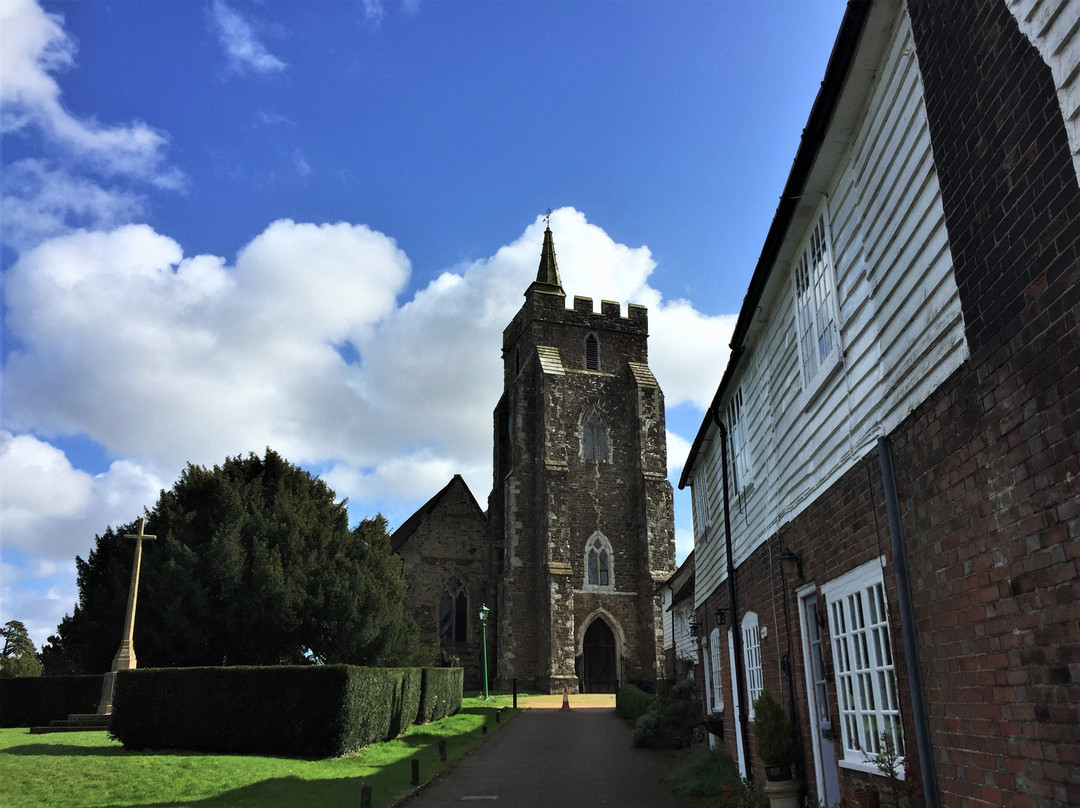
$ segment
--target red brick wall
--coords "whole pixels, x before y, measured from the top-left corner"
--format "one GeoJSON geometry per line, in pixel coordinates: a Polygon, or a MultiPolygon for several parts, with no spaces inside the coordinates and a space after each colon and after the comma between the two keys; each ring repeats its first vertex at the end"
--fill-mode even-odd
{"type": "MultiPolygon", "coordinates": [[[[1020,31],[1003,0],[908,0],[934,152],[971,357],[891,434],[940,801],[946,808],[1080,806],[1080,364],[1080,191],[1049,69],[1020,31]]],[[[896,667],[909,758],[916,752],[878,455],[872,452],[739,567],[737,624],[745,611],[756,611],[770,634],[761,646],[766,687],[788,700],[780,659],[790,652],[805,761],[812,760],[797,608],[792,580],[783,580],[776,557],[781,543],[803,555],[805,581],[823,584],[878,555],[883,555],[896,667]]],[[[697,613],[711,628],[715,606],[727,604],[723,584],[697,613]]],[[[854,781],[863,776],[840,770],[847,803],[858,804],[854,781]]],[[[735,722],[728,701],[724,746],[735,756],[735,722]]],[[[813,794],[813,771],[803,772],[813,794]]]]}
{"type": "MultiPolygon", "coordinates": [[[[882,555],[887,559],[883,574],[887,597],[900,707],[910,754],[914,758],[914,735],[902,649],[894,573],[877,451],[860,461],[794,520],[757,549],[737,570],[738,610],[733,624],[740,629],[743,615],[752,611],[758,614],[759,627],[767,628],[767,636],[760,640],[764,686],[787,707],[793,686],[803,757],[798,776],[806,783],[808,793],[817,798],[799,612],[797,590],[809,584],[822,585],[882,555]],[[778,558],[781,545],[803,556],[803,578],[784,575],[778,558]],[[788,655],[791,667],[790,685],[781,660],[788,655]]],[[[733,759],[736,755],[736,721],[729,694],[733,677],[725,645],[724,658],[725,717],[724,748],[733,759]]],[[[869,775],[841,770],[840,781],[844,800],[856,806],[864,795],[855,785],[871,781],[869,775]]],[[[698,612],[699,621],[708,621],[706,634],[715,624],[715,608],[728,606],[727,586],[723,583],[698,612]]],[[[831,715],[839,714],[829,651],[828,627],[821,627],[826,641],[826,664],[831,715]]],[[[755,778],[764,781],[764,771],[751,751],[755,778]]],[[[836,759],[843,759],[840,732],[836,723],[836,759]]],[[[749,726],[750,746],[753,750],[753,722],[749,726]]],[[[748,706],[745,692],[739,700],[748,706]]]]}
{"type": "Polygon", "coordinates": [[[911,0],[910,7],[953,256],[972,357],[897,433],[894,446],[911,562],[922,657],[944,806],[1060,806],[1080,804],[1080,520],[1078,514],[1080,459],[1080,192],[1049,70],[1000,0],[911,0]]]}

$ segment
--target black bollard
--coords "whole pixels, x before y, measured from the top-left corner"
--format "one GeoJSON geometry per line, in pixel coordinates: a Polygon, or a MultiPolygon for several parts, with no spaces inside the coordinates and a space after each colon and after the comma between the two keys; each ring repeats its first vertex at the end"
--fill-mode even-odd
{"type": "Polygon", "coordinates": [[[361,787],[360,808],[372,808],[372,790],[370,786],[366,785],[361,787]]]}
{"type": "Polygon", "coordinates": [[[420,765],[418,759],[414,758],[411,762],[411,783],[414,787],[419,785],[420,777],[419,771],[420,765]]]}
{"type": "Polygon", "coordinates": [[[501,721],[501,714],[502,710],[501,709],[497,709],[495,713],[495,719],[496,723],[500,723],[501,721]]]}
{"type": "Polygon", "coordinates": [[[512,682],[513,696],[513,708],[517,710],[517,682],[515,677],[512,682]]]}
{"type": "Polygon", "coordinates": [[[447,744],[445,740],[440,740],[438,745],[439,757],[440,761],[445,762],[447,759],[447,744]]]}
{"type": "Polygon", "coordinates": [[[482,725],[481,730],[482,734],[486,735],[488,730],[487,725],[486,724],[482,725]]]}

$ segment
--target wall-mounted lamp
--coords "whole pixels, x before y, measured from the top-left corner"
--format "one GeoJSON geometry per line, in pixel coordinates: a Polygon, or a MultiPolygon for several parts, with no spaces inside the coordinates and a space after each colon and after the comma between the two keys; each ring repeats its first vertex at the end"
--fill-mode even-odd
{"type": "Polygon", "coordinates": [[[697,620],[696,616],[690,616],[689,628],[691,637],[696,637],[700,636],[700,625],[697,620]]]}
{"type": "Polygon", "coordinates": [[[801,580],[803,577],[803,565],[801,553],[796,553],[781,545],[781,549],[779,556],[783,573],[788,576],[796,573],[801,580]]]}
{"type": "Polygon", "coordinates": [[[717,607],[715,610],[715,618],[718,625],[722,625],[726,624],[726,616],[728,609],[725,607],[717,607]]]}

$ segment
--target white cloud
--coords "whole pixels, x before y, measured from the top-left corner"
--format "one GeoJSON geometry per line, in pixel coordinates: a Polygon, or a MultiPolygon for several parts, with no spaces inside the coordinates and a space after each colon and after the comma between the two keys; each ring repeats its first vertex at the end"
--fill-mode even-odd
{"type": "Polygon", "coordinates": [[[675,531],[676,556],[677,562],[681,564],[689,553],[694,549],[694,538],[692,529],[681,529],[677,527],[675,531]]]}
{"type": "Polygon", "coordinates": [[[42,153],[4,166],[2,208],[3,242],[21,253],[43,240],[77,227],[112,228],[142,213],[145,200],[140,192],[117,183],[132,183],[168,190],[182,190],[186,181],[180,171],[165,164],[166,135],[140,122],[124,125],[103,125],[91,117],[80,118],[65,108],[54,74],[74,64],[75,45],[64,30],[62,15],[46,13],[34,0],[8,0],[0,4],[0,29],[4,33],[0,57],[0,104],[2,108],[2,131],[9,136],[21,135],[42,153]]]}
{"type": "Polygon", "coordinates": [[[296,126],[295,122],[290,119],[286,116],[278,113],[272,113],[261,110],[256,113],[256,120],[257,124],[265,126],[277,126],[281,125],[288,126],[296,126]]]}
{"type": "Polygon", "coordinates": [[[39,651],[49,635],[54,634],[61,619],[71,611],[76,602],[76,576],[74,559],[69,559],[66,564],[56,566],[54,571],[50,572],[42,566],[29,574],[20,566],[0,560],[0,624],[16,618],[24,623],[33,642],[39,651]]]}
{"type": "MultiPolygon", "coordinates": [[[[457,468],[490,468],[491,412],[501,390],[501,332],[522,303],[522,292],[534,278],[544,224],[539,217],[519,238],[487,259],[444,273],[399,307],[395,298],[408,280],[409,261],[393,240],[360,224],[317,225],[277,221],[241,250],[233,268],[214,255],[185,258],[179,244],[144,225],[128,225],[106,233],[78,232],[51,240],[22,256],[7,275],[8,326],[19,341],[7,360],[4,398],[6,423],[15,430],[89,435],[116,456],[142,458],[157,468],[178,469],[187,461],[209,463],[270,445],[295,462],[350,465],[383,476],[383,483],[369,480],[363,488],[388,492],[389,458],[412,457],[417,469],[436,460],[457,468]]],[[[684,302],[666,304],[647,282],[654,265],[647,248],[619,245],[574,209],[562,209],[552,219],[564,288],[604,300],[651,302],[652,366],[673,407],[678,401],[706,402],[712,391],[692,360],[726,341],[728,318],[705,317],[684,302]]],[[[677,463],[684,445],[668,454],[677,463]]]]}
{"type": "Polygon", "coordinates": [[[377,26],[385,18],[386,12],[382,0],[362,0],[362,3],[367,21],[377,26]]]}
{"type": "Polygon", "coordinates": [[[5,373],[5,419],[17,429],[85,433],[119,456],[148,458],[163,468],[178,468],[186,461],[218,463],[224,455],[259,451],[269,443],[296,462],[330,456],[365,457],[365,401],[346,385],[355,376],[333,347],[341,341],[357,341],[391,310],[408,273],[408,261],[392,240],[365,227],[341,224],[316,226],[280,220],[240,251],[235,268],[212,256],[183,257],[180,245],[143,225],[129,225],[107,233],[78,232],[49,241],[22,256],[7,274],[8,324],[23,346],[10,353],[5,373]]]}
{"type": "Polygon", "coordinates": [[[100,534],[109,526],[131,521],[141,515],[144,507],[153,505],[163,485],[160,477],[148,468],[130,461],[115,461],[105,473],[92,475],[73,467],[62,450],[29,434],[14,434],[0,429],[0,522],[5,550],[16,549],[33,562],[33,577],[50,578],[68,567],[76,554],[86,555],[95,534],[100,534]]]}
{"type": "Polygon", "coordinates": [[[178,188],[184,183],[179,172],[163,167],[164,134],[142,123],[125,126],[105,126],[91,119],[79,119],[64,108],[59,87],[51,74],[74,64],[75,45],[62,26],[62,16],[47,13],[33,0],[6,0],[0,7],[0,29],[4,30],[4,46],[0,50],[0,73],[5,78],[0,84],[0,100],[3,104],[3,132],[14,132],[34,127],[54,143],[70,151],[86,165],[108,175],[121,175],[141,179],[162,188],[178,188]]]}
{"type": "MultiPolygon", "coordinates": [[[[539,218],[491,257],[446,271],[404,303],[396,299],[407,283],[410,262],[392,238],[361,225],[275,222],[240,250],[234,265],[211,255],[185,257],[180,245],[145,225],[126,225],[107,232],[79,231],[51,239],[22,255],[6,274],[7,325],[15,339],[4,369],[3,410],[7,429],[3,474],[21,479],[11,490],[5,541],[27,555],[28,564],[69,559],[108,524],[135,518],[189,461],[210,466],[229,456],[273,448],[293,462],[329,470],[322,475],[340,496],[349,496],[354,518],[381,509],[401,512],[435,494],[456,473],[461,473],[482,503],[491,484],[491,413],[501,391],[501,332],[522,304],[524,291],[535,276],[545,223],[539,218]],[[119,460],[103,475],[89,476],[33,434],[84,434],[119,460]]],[[[710,381],[671,347],[685,340],[691,356],[727,344],[728,318],[702,316],[685,302],[668,303],[647,283],[655,265],[647,248],[619,245],[579,212],[567,207],[551,214],[556,248],[565,291],[606,300],[649,304],[653,370],[671,401],[708,401],[710,381]]],[[[688,453],[686,437],[668,432],[669,463],[674,469],[688,453]]]]}
{"type": "Polygon", "coordinates": [[[668,429],[666,433],[667,453],[667,471],[669,476],[679,476],[676,472],[680,471],[689,452],[691,446],[691,442],[683,437],[672,432],[668,429]]]}
{"type": "Polygon", "coordinates": [[[211,8],[211,22],[221,44],[229,59],[230,69],[237,73],[244,73],[248,71],[265,74],[281,71],[286,67],[285,63],[270,53],[258,39],[251,23],[245,17],[221,0],[215,0],[211,8]]]}
{"type": "Polygon", "coordinates": [[[129,190],[107,188],[98,183],[76,176],[61,168],[51,168],[41,159],[24,159],[4,167],[2,182],[3,193],[0,203],[4,242],[20,253],[45,240],[67,232],[72,225],[100,229],[109,229],[131,220],[145,209],[143,196],[129,190]]]}
{"type": "Polygon", "coordinates": [[[6,541],[10,543],[11,537],[31,533],[36,520],[69,517],[85,508],[90,499],[91,475],[73,468],[62,451],[29,435],[16,435],[0,430],[0,503],[3,513],[6,541]]]}
{"type": "Polygon", "coordinates": [[[676,300],[650,309],[650,362],[664,391],[668,407],[688,402],[703,411],[711,402],[720,376],[727,363],[730,340],[738,315],[707,316],[697,311],[686,300],[676,300]]]}
{"type": "Polygon", "coordinates": [[[108,528],[128,522],[141,515],[145,506],[153,504],[163,486],[160,476],[133,461],[115,461],[106,472],[94,476],[73,467],[61,450],[33,436],[0,431],[0,554],[0,624],[14,618],[23,621],[39,649],[66,613],[70,613],[77,600],[75,555],[85,557],[92,547],[93,537],[108,528]]]}

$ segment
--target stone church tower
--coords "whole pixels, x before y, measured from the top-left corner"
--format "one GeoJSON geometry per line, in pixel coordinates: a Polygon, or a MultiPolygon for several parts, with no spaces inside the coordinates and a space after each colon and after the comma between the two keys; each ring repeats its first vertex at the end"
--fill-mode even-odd
{"type": "Polygon", "coordinates": [[[662,617],[655,589],[675,571],[672,490],[667,478],[664,399],[647,362],[647,309],[630,304],[624,318],[617,303],[603,301],[597,314],[590,298],[575,297],[572,309],[566,307],[550,228],[546,229],[537,277],[525,293],[525,303],[503,334],[504,392],[494,416],[494,483],[488,510],[497,588],[497,686],[508,686],[511,680],[546,691],[612,692],[629,677],[655,678],[662,670],[662,617]]]}
{"type": "Polygon", "coordinates": [[[519,687],[552,692],[613,692],[629,678],[655,679],[663,670],[662,615],[656,588],[675,571],[672,490],[667,478],[664,397],[647,363],[648,310],[631,304],[623,318],[618,303],[604,301],[596,314],[590,298],[576,297],[567,310],[550,231],[546,229],[537,279],[525,293],[525,303],[503,334],[504,391],[494,413],[494,482],[485,515],[459,475],[394,532],[391,545],[402,561],[410,608],[425,642],[441,659],[465,666],[467,687],[479,687],[481,663],[480,606],[491,607],[487,629],[489,670],[497,688],[508,689],[516,678],[519,687]]]}

